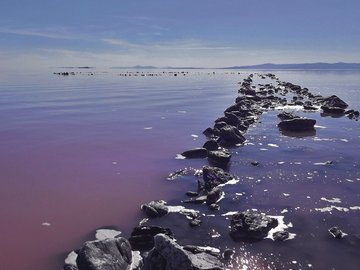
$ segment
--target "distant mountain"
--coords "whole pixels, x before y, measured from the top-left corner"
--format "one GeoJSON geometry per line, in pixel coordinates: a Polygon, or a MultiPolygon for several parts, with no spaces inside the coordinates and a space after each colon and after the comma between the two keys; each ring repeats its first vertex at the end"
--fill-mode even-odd
{"type": "Polygon", "coordinates": [[[222,69],[260,69],[258,70],[264,69],[269,70],[273,69],[278,70],[284,69],[305,70],[349,70],[360,69],[360,63],[345,63],[341,62],[335,63],[324,63],[318,62],[320,63],[313,63],[291,64],[276,64],[268,63],[257,65],[240,66],[226,67],[222,69]]]}
{"type": "Polygon", "coordinates": [[[203,68],[191,67],[171,67],[173,66],[163,67],[149,66],[135,65],[137,66],[127,67],[111,67],[111,69],[201,69],[203,68]]]}

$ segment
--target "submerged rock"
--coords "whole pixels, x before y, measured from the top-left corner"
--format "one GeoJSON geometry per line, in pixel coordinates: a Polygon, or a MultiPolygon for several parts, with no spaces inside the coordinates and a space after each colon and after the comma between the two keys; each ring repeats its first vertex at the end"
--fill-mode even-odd
{"type": "Polygon", "coordinates": [[[342,238],[347,235],[343,232],[337,227],[335,226],[333,227],[328,230],[330,234],[334,237],[338,239],[342,239],[342,238]]]}
{"type": "Polygon", "coordinates": [[[160,234],[155,236],[155,244],[154,248],[149,253],[147,257],[144,261],[144,266],[143,270],[212,270],[224,270],[223,265],[217,257],[207,253],[203,252],[193,253],[185,249],[178,244],[167,236],[162,234],[160,234]]]}
{"type": "Polygon", "coordinates": [[[273,239],[276,241],[283,241],[289,238],[290,234],[288,231],[278,231],[274,233],[273,234],[273,239]]]}
{"type": "Polygon", "coordinates": [[[231,175],[231,174],[224,171],[223,169],[216,167],[205,166],[204,168],[203,166],[203,172],[204,188],[208,191],[212,190],[212,189],[220,184],[223,184],[235,178],[231,175]]]}
{"type": "Polygon", "coordinates": [[[251,239],[260,240],[266,237],[270,230],[278,225],[278,221],[274,218],[265,215],[265,214],[252,210],[248,210],[244,212],[239,212],[233,215],[231,221],[230,235],[234,241],[251,239]]]}
{"type": "Polygon", "coordinates": [[[132,258],[131,245],[125,238],[119,237],[120,238],[101,240],[93,241],[89,241],[85,243],[83,247],[79,251],[78,256],[76,261],[78,266],[79,270],[129,270],[132,262],[132,258]]]}
{"type": "Polygon", "coordinates": [[[314,127],[316,123],[316,120],[307,118],[296,118],[294,119],[281,121],[278,125],[279,128],[284,130],[291,131],[295,131],[297,132],[314,130],[314,127]]]}

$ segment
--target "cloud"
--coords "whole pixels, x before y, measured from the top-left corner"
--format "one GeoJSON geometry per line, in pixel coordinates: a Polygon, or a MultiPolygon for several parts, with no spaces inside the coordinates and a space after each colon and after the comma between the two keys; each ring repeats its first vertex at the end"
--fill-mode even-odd
{"type": "Polygon", "coordinates": [[[60,33],[65,31],[63,30],[65,29],[54,29],[49,31],[45,30],[24,29],[20,29],[8,28],[0,27],[0,33],[10,34],[26,36],[40,37],[54,39],[61,39],[72,40],[77,39],[79,38],[74,35],[72,35],[68,33],[60,33]]]}

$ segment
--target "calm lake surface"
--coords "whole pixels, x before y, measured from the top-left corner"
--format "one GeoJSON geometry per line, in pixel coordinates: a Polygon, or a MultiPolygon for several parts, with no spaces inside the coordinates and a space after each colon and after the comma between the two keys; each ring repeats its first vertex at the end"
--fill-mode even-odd
{"type": "MultiPolygon", "coordinates": [[[[60,269],[68,252],[79,247],[86,240],[93,239],[93,233],[97,228],[106,226],[115,227],[127,236],[142,217],[140,204],[161,198],[167,201],[184,199],[184,193],[195,183],[182,183],[165,180],[171,171],[190,166],[198,169],[207,164],[207,160],[176,160],[176,154],[201,145],[207,140],[201,133],[233,103],[237,95],[238,83],[248,76],[248,71],[202,70],[188,70],[186,76],[175,76],[157,71],[161,76],[128,77],[118,76],[123,71],[115,70],[94,70],[88,75],[89,70],[73,70],[82,74],[64,77],[51,74],[54,70],[29,73],[0,73],[0,226],[1,236],[0,269],[22,269],[33,270],[60,269]]],[[[360,269],[360,123],[346,118],[321,117],[319,112],[309,114],[299,113],[317,120],[316,134],[302,138],[286,137],[277,130],[277,112],[268,112],[247,132],[248,145],[234,149],[230,172],[240,178],[239,184],[227,187],[230,196],[221,201],[221,212],[238,211],[255,208],[268,214],[284,216],[285,223],[291,223],[290,232],[296,234],[294,239],[281,243],[266,240],[256,243],[235,243],[226,235],[213,243],[238,249],[243,259],[243,269],[360,269]],[[327,230],[336,225],[349,235],[340,241],[331,237],[327,230]],[[249,165],[252,160],[260,161],[259,167],[249,165]],[[331,160],[334,165],[326,166],[319,164],[331,160]]],[[[360,71],[273,71],[278,78],[309,88],[311,92],[326,95],[336,94],[356,110],[360,110],[360,71]]],[[[229,220],[224,219],[224,223],[216,226],[229,226],[229,220]]]]}

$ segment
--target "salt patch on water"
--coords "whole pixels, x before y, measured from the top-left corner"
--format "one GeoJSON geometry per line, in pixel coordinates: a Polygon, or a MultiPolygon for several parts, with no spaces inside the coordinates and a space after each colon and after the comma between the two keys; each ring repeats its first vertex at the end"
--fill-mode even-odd
{"type": "Polygon", "coordinates": [[[191,137],[196,138],[200,137],[199,136],[194,134],[191,134],[191,137]]]}
{"type": "Polygon", "coordinates": [[[283,213],[281,214],[289,212],[288,209],[284,209],[279,213],[283,213]]]}
{"type": "Polygon", "coordinates": [[[188,112],[184,110],[183,110],[179,110],[178,113],[183,113],[184,114],[188,112]]]}
{"type": "Polygon", "coordinates": [[[288,193],[284,193],[282,194],[286,197],[289,197],[291,195],[288,193]]]}
{"type": "Polygon", "coordinates": [[[177,154],[175,158],[176,159],[183,160],[181,159],[186,159],[186,157],[180,154],[177,154]]]}
{"type": "Polygon", "coordinates": [[[277,163],[280,165],[285,164],[285,162],[283,161],[281,161],[277,163]]]}
{"type": "MultiPolygon", "coordinates": [[[[273,234],[277,232],[283,231],[294,226],[291,224],[293,223],[285,224],[284,220],[284,216],[270,216],[268,217],[273,218],[277,220],[278,222],[278,226],[274,228],[269,231],[267,236],[265,238],[274,240],[273,234]]],[[[293,233],[289,233],[289,238],[285,240],[290,240],[295,238],[296,234],[293,233]]]]}
{"type": "Polygon", "coordinates": [[[324,201],[332,203],[341,203],[341,199],[340,198],[336,198],[328,199],[324,197],[322,197],[321,200],[324,201]]]}
{"type": "Polygon", "coordinates": [[[153,127],[144,127],[144,130],[149,130],[153,129],[153,127]]]}
{"type": "Polygon", "coordinates": [[[299,105],[287,105],[283,106],[278,106],[274,108],[277,110],[284,110],[288,109],[295,110],[303,110],[303,106],[299,105]]]}
{"type": "Polygon", "coordinates": [[[315,208],[315,211],[324,212],[333,212],[331,211],[336,210],[342,212],[348,212],[349,210],[348,208],[335,206],[333,205],[329,206],[331,207],[317,208],[315,208]]]}
{"type": "Polygon", "coordinates": [[[220,215],[223,216],[231,216],[238,213],[237,211],[232,211],[228,212],[224,214],[220,215]]]}
{"type": "Polygon", "coordinates": [[[351,205],[350,210],[355,210],[353,211],[357,210],[360,210],[360,206],[352,206],[351,205]]]}
{"type": "Polygon", "coordinates": [[[76,260],[78,256],[78,255],[75,251],[71,251],[67,256],[65,259],[65,264],[76,266],[77,266],[76,260]]]}
{"type": "Polygon", "coordinates": [[[267,145],[271,147],[277,148],[280,146],[276,144],[270,144],[272,143],[268,144],[267,145]]]}
{"type": "Polygon", "coordinates": [[[186,215],[192,215],[196,214],[195,215],[199,213],[200,212],[193,209],[188,209],[183,206],[167,206],[168,208],[169,213],[178,213],[186,215]]]}
{"type": "Polygon", "coordinates": [[[349,140],[345,139],[340,139],[340,141],[345,142],[349,142],[349,140]]]}
{"type": "Polygon", "coordinates": [[[235,185],[236,184],[241,180],[237,179],[233,178],[233,179],[228,181],[225,183],[219,185],[217,186],[222,187],[228,185],[235,185]]]}
{"type": "Polygon", "coordinates": [[[51,224],[47,222],[44,222],[40,225],[44,226],[48,226],[46,227],[51,226],[51,224]]]}
{"type": "Polygon", "coordinates": [[[264,148],[260,148],[261,151],[268,151],[268,149],[264,148]]]}
{"type": "Polygon", "coordinates": [[[327,127],[318,125],[314,125],[315,128],[324,129],[328,128],[327,127]]]}
{"type": "Polygon", "coordinates": [[[121,234],[121,232],[116,230],[108,229],[99,229],[97,230],[96,231],[95,238],[98,240],[112,239],[121,234]]]}

